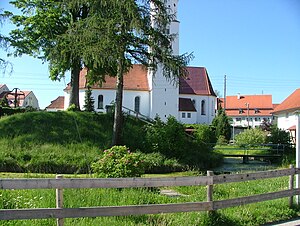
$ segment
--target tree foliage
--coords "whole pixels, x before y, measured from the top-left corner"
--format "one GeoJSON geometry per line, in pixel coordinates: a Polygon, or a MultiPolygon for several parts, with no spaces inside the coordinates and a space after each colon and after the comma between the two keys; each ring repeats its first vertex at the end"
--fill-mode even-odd
{"type": "Polygon", "coordinates": [[[259,128],[250,128],[252,129],[248,129],[241,133],[237,135],[236,134],[235,140],[236,144],[240,146],[248,145],[249,146],[256,146],[254,145],[264,144],[266,141],[266,134],[259,128]]]}
{"type": "Polygon", "coordinates": [[[215,129],[216,137],[218,140],[221,135],[223,140],[224,137],[225,139],[225,140],[229,141],[231,136],[231,131],[230,120],[227,116],[223,108],[220,107],[218,110],[217,115],[213,120],[212,123],[212,125],[215,129]]]}
{"type": "Polygon", "coordinates": [[[272,125],[270,131],[270,136],[268,136],[268,142],[275,144],[290,144],[291,140],[290,135],[290,133],[277,127],[277,125],[272,125]]]}
{"type": "Polygon", "coordinates": [[[52,0],[13,0],[10,3],[20,10],[22,14],[13,14],[11,11],[4,14],[9,17],[13,24],[17,27],[12,30],[8,39],[9,45],[14,48],[10,55],[19,56],[26,54],[49,63],[50,78],[54,80],[59,80],[63,77],[67,71],[71,71],[70,96],[70,101],[69,105],[74,104],[77,109],[79,109],[79,73],[84,63],[81,56],[80,45],[80,40],[74,41],[73,36],[76,36],[76,24],[87,17],[87,7],[84,5],[70,5],[68,2],[52,0]]]}

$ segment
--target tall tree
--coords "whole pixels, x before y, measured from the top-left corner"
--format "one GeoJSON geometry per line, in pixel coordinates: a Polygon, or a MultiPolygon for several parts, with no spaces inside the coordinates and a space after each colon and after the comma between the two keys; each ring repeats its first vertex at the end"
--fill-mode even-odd
{"type": "Polygon", "coordinates": [[[212,122],[212,126],[215,127],[216,136],[218,140],[219,139],[221,135],[223,137],[228,141],[229,141],[231,136],[231,131],[230,120],[226,114],[225,110],[224,110],[220,105],[217,114],[218,115],[214,118],[212,122]]]}
{"type": "Polygon", "coordinates": [[[174,19],[174,15],[168,14],[168,9],[162,0],[115,0],[104,3],[105,1],[89,0],[90,10],[90,17],[85,20],[81,25],[82,30],[90,31],[88,35],[82,34],[82,38],[87,43],[83,52],[84,60],[89,69],[88,74],[88,80],[93,83],[102,81],[105,75],[115,76],[117,78],[116,87],[116,95],[112,145],[121,144],[122,118],[123,80],[123,75],[136,63],[142,64],[150,70],[155,71],[160,64],[163,69],[163,75],[171,81],[181,76],[188,75],[185,67],[192,57],[192,54],[173,55],[171,45],[175,35],[165,34],[166,26],[174,19]],[[152,26],[152,22],[151,17],[155,17],[155,26],[152,26]],[[106,11],[98,9],[103,9],[103,4],[105,4],[106,11]]]}
{"type": "Polygon", "coordinates": [[[10,12],[6,12],[6,15],[10,17],[11,21],[18,27],[10,32],[10,36],[8,40],[10,45],[15,50],[9,55],[19,56],[26,54],[42,60],[49,63],[50,78],[54,80],[59,80],[63,77],[67,71],[71,71],[70,96],[70,105],[74,104],[76,109],[79,109],[79,74],[82,67],[83,63],[80,51],[76,48],[75,48],[78,43],[72,43],[70,37],[71,35],[75,35],[74,30],[75,24],[86,18],[88,14],[88,8],[84,5],[70,5],[63,1],[51,0],[14,0],[9,2],[22,12],[21,16],[10,12]]]}

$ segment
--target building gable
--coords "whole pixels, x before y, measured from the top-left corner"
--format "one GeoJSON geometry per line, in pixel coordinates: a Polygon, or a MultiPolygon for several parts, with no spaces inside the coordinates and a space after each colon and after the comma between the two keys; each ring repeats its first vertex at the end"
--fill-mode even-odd
{"type": "Polygon", "coordinates": [[[280,104],[274,109],[273,114],[277,114],[281,112],[289,112],[293,111],[300,110],[300,88],[298,88],[280,104]]]}

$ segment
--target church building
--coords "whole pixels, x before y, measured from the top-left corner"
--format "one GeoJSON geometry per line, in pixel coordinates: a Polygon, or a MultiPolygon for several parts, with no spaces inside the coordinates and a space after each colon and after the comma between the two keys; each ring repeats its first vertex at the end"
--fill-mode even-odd
{"type": "MultiPolygon", "coordinates": [[[[149,70],[142,65],[136,64],[124,76],[123,107],[123,111],[141,117],[154,119],[157,115],[165,122],[170,115],[183,123],[188,124],[210,124],[215,116],[216,110],[217,98],[209,78],[206,68],[202,67],[186,67],[189,73],[186,78],[179,78],[177,82],[171,82],[164,77],[162,71],[162,67],[158,67],[157,71],[149,70]]],[[[107,76],[101,86],[97,85],[91,87],[92,93],[92,97],[95,101],[94,106],[96,112],[106,112],[115,103],[116,83],[116,78],[107,76]]],[[[175,18],[170,24],[167,30],[171,34],[176,34],[176,38],[172,42],[173,54],[179,55],[179,21],[175,18]]],[[[84,69],[80,72],[79,85],[79,100],[81,109],[83,109],[85,94],[87,87],[86,74],[88,70],[84,69]]],[[[169,7],[172,13],[177,14],[178,0],[164,0],[165,4],[169,7]]],[[[64,109],[68,108],[69,98],[69,92],[70,88],[68,85],[65,90],[64,109]]]]}

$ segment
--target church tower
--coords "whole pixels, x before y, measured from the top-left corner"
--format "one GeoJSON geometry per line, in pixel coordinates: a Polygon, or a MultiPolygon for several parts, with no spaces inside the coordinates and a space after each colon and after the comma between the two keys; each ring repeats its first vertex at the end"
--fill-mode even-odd
{"type": "MultiPolygon", "coordinates": [[[[179,110],[178,112],[179,104],[179,81],[170,81],[166,79],[163,75],[163,65],[158,65],[156,73],[148,69],[148,80],[150,88],[150,117],[153,118],[157,115],[165,122],[170,114],[177,119],[179,118],[179,110]]],[[[176,35],[172,43],[172,50],[174,55],[179,55],[179,21],[177,20],[177,16],[178,0],[163,0],[166,6],[169,10],[170,14],[175,15],[173,21],[167,26],[166,31],[167,33],[176,35]]],[[[155,22],[153,18],[152,25],[155,26],[155,22]]]]}

